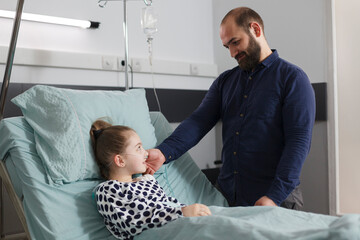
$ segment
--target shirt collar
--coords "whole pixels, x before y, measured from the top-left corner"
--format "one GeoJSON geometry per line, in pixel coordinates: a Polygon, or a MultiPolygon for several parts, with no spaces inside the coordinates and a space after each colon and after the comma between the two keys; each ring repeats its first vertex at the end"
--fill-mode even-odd
{"type": "Polygon", "coordinates": [[[267,67],[271,66],[273,62],[279,58],[279,55],[276,49],[272,49],[272,54],[271,54],[263,61],[261,63],[262,66],[267,67]]]}

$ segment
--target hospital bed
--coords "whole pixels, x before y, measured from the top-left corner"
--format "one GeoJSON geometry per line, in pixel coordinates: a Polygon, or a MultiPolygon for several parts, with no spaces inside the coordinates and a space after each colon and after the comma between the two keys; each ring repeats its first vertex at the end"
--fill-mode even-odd
{"type": "MultiPolygon", "coordinates": [[[[28,239],[114,239],[103,223],[103,219],[97,211],[92,191],[101,180],[89,147],[90,141],[88,134],[91,122],[100,117],[106,117],[116,124],[124,124],[134,128],[139,134],[147,148],[156,146],[171,133],[172,129],[164,116],[159,112],[149,112],[143,88],[124,91],[90,91],[63,89],[46,86],[36,86],[12,100],[22,109],[24,116],[3,119],[0,123],[0,142],[1,176],[22,220],[28,239]]],[[[338,217],[289,210],[278,207],[243,207],[229,208],[224,197],[212,186],[187,152],[179,159],[163,166],[155,173],[155,177],[167,194],[186,204],[199,203],[209,205],[213,215],[205,217],[181,218],[160,228],[145,231],[135,239],[298,239],[360,239],[360,216],[355,214],[338,217]]]]}

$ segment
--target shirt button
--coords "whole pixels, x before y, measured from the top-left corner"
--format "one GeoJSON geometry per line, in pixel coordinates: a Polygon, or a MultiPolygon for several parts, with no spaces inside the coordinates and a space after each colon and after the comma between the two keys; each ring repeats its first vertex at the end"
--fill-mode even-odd
{"type": "Polygon", "coordinates": [[[234,174],[238,174],[238,172],[236,171],[234,171],[234,174]]]}
{"type": "Polygon", "coordinates": [[[236,153],[238,152],[233,152],[234,155],[238,154],[236,153]]]}
{"type": "Polygon", "coordinates": [[[245,115],[241,113],[240,116],[241,117],[243,117],[245,115]]]}
{"type": "Polygon", "coordinates": [[[245,100],[248,96],[246,95],[244,95],[245,100]]]}
{"type": "Polygon", "coordinates": [[[234,133],[237,135],[239,135],[239,132],[234,133]]]}
{"type": "Polygon", "coordinates": [[[168,159],[171,159],[172,157],[173,156],[169,156],[168,159]]]}
{"type": "Polygon", "coordinates": [[[252,77],[251,76],[247,79],[252,80],[252,77]]]}

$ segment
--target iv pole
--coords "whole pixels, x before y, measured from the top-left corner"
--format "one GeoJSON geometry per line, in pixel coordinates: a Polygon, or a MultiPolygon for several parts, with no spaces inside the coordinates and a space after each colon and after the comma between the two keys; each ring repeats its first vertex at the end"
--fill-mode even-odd
{"type": "Polygon", "coordinates": [[[0,122],[3,118],[4,111],[5,105],[5,101],[8,88],[12,69],[15,52],[18,35],[19,30],[20,26],[21,20],[22,11],[24,3],[24,0],[18,0],[17,7],[17,9],[14,23],[13,28],[12,36],[9,49],[8,51],[8,55],[6,67],[3,82],[1,91],[0,108],[0,122]]]}
{"type": "MultiPolygon", "coordinates": [[[[8,56],[5,71],[4,78],[2,84],[0,99],[0,121],[3,119],[5,104],[6,97],[9,85],[10,79],[13,63],[18,35],[21,21],[21,17],[24,3],[24,0],[18,0],[16,14],[14,22],[11,40],[10,45],[8,52],[8,56]]],[[[0,238],[3,239],[4,237],[4,211],[2,191],[3,191],[3,177],[4,179],[4,183],[8,189],[9,193],[9,197],[14,201],[19,203],[14,205],[17,212],[23,225],[25,231],[25,235],[31,238],[26,224],[26,220],[23,211],[21,207],[21,203],[16,196],[15,192],[12,187],[9,183],[9,178],[1,160],[0,161],[0,208],[0,238]]],[[[23,237],[23,234],[17,234],[17,237],[23,237]]]]}
{"type": "MultiPolygon", "coordinates": [[[[124,36],[125,42],[125,71],[124,69],[125,75],[125,90],[128,90],[129,88],[129,58],[128,40],[127,21],[127,13],[126,4],[127,0],[98,0],[99,6],[104,8],[108,1],[123,1],[123,10],[124,14],[123,23],[124,36]]],[[[152,4],[152,0],[143,0],[146,6],[150,6],[152,4]]]]}
{"type": "Polygon", "coordinates": [[[127,15],[126,4],[126,0],[123,0],[123,7],[124,15],[123,26],[124,30],[125,46],[125,89],[128,90],[129,88],[129,76],[128,78],[129,73],[128,64],[129,64],[128,47],[128,39],[127,22],[127,15]]]}

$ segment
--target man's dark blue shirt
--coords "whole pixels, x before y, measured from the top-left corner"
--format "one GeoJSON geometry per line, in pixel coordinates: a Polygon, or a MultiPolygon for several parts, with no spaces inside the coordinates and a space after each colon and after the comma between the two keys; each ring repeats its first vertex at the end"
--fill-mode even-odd
{"type": "Polygon", "coordinates": [[[222,123],[223,142],[222,157],[223,164],[218,180],[218,184],[229,202],[241,206],[251,206],[264,195],[270,198],[279,206],[299,183],[299,179],[302,166],[310,149],[313,125],[315,118],[315,102],[314,91],[306,74],[298,67],[280,58],[276,50],[270,55],[251,72],[244,71],[236,67],[221,74],[214,82],[200,105],[189,118],[183,121],[170,137],[158,146],[166,158],[168,162],[176,159],[200,141],[220,119],[222,123]]]}

